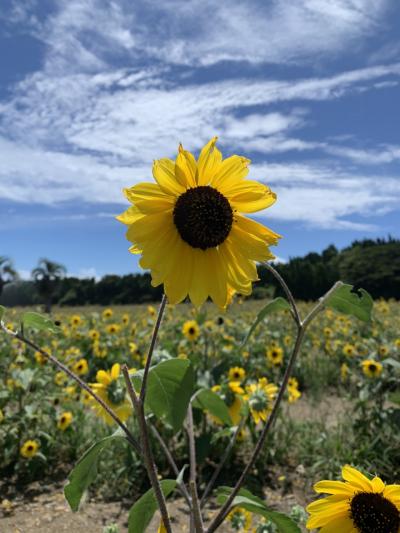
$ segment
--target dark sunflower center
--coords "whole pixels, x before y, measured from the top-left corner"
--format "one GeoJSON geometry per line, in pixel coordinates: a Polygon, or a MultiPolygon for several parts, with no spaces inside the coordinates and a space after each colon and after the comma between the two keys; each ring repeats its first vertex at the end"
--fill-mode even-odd
{"type": "Polygon", "coordinates": [[[374,364],[370,364],[369,366],[369,370],[373,373],[377,370],[377,366],[374,364]]]}
{"type": "Polygon", "coordinates": [[[218,191],[212,187],[208,186],[200,186],[189,189],[178,198],[173,213],[174,223],[182,239],[187,243],[194,248],[199,248],[203,250],[217,246],[223,243],[229,234],[232,226],[233,218],[233,212],[228,200],[218,191]]]}
{"type": "Polygon", "coordinates": [[[192,327],[190,327],[188,331],[190,335],[194,335],[195,333],[195,329],[192,327]]]}
{"type": "Polygon", "coordinates": [[[28,452],[33,451],[34,447],[32,445],[28,445],[27,450],[30,451],[28,452]]]}
{"type": "Polygon", "coordinates": [[[360,533],[398,533],[400,525],[400,514],[397,508],[392,502],[385,498],[381,494],[375,493],[370,493],[362,492],[353,497],[350,506],[350,512],[352,520],[360,533]]]}

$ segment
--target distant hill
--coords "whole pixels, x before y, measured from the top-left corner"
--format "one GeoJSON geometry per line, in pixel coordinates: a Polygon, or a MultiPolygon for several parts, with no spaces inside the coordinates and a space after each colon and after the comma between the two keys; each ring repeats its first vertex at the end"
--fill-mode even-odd
{"type": "MultiPolygon", "coordinates": [[[[385,239],[355,241],[348,247],[340,251],[333,245],[328,246],[322,253],[310,253],[302,257],[291,258],[287,263],[275,265],[291,289],[295,297],[302,300],[315,300],[327,291],[338,279],[365,289],[375,298],[379,297],[400,299],[400,240],[390,237],[385,239]]],[[[101,280],[66,277],[56,282],[54,294],[54,303],[72,306],[92,304],[104,305],[141,303],[161,300],[162,287],[151,287],[151,279],[148,273],[138,273],[121,276],[113,275],[104,276],[101,280]]],[[[0,298],[0,304],[8,306],[23,305],[32,305],[40,303],[33,281],[19,281],[6,286],[0,298]]],[[[282,292],[280,287],[265,267],[259,266],[260,281],[255,284],[252,297],[257,298],[271,297],[282,292]]]]}

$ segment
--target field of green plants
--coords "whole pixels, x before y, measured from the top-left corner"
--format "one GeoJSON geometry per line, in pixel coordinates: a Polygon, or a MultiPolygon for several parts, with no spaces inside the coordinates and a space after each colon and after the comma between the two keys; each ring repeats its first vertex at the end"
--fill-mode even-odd
{"type": "MultiPolygon", "coordinates": [[[[336,479],[343,464],[349,463],[370,474],[376,473],[389,482],[400,477],[400,312],[398,302],[375,301],[372,320],[369,324],[327,308],[315,320],[307,332],[276,423],[245,485],[261,497],[265,486],[284,492],[303,491],[305,504],[313,484],[319,479],[336,479]]],[[[288,310],[279,310],[266,316],[243,342],[258,312],[266,303],[244,301],[239,298],[221,315],[215,307],[206,305],[199,311],[186,304],[167,307],[152,363],[186,360],[194,372],[195,390],[200,391],[193,404],[200,497],[236,431],[237,435],[229,460],[219,473],[217,485],[232,485],[240,473],[269,414],[293,346],[295,331],[288,310]]],[[[75,463],[94,442],[113,433],[117,428],[112,419],[44,356],[11,336],[0,334],[0,469],[2,498],[6,498],[10,483],[20,488],[35,480],[65,479],[75,463]]],[[[45,351],[54,355],[84,380],[110,406],[136,435],[137,423],[122,380],[121,365],[127,363],[132,378],[144,365],[156,315],[154,306],[55,309],[53,317],[59,331],[55,333],[27,329],[24,333],[45,351]]],[[[89,487],[90,492],[100,498],[134,501],[150,487],[142,460],[122,438],[104,447],[99,459],[98,474],[89,487]]],[[[150,417],[153,448],[160,476],[167,479],[175,476],[160,443],[166,441],[180,471],[188,463],[187,438],[184,427],[175,424],[180,409],[179,399],[172,412],[150,417]]],[[[246,515],[230,514],[232,531],[273,531],[272,527],[246,515]]],[[[19,327],[19,310],[7,310],[3,321],[13,331],[19,327]]],[[[294,508],[296,520],[303,524],[305,514],[294,508]]],[[[305,313],[309,304],[300,304],[305,313]]]]}

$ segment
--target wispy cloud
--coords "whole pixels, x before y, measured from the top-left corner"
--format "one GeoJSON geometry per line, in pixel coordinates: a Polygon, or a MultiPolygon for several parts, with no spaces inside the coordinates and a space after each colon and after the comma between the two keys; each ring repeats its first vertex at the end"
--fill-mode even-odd
{"type": "Polygon", "coordinates": [[[32,0],[22,9],[12,2],[14,21],[24,21],[47,46],[42,68],[14,87],[11,98],[0,103],[0,197],[13,201],[51,204],[67,201],[104,203],[121,201],[120,188],[148,178],[152,158],[175,155],[177,142],[182,141],[188,149],[196,150],[215,133],[220,135],[223,149],[250,152],[259,160],[284,153],[308,155],[315,152],[317,161],[300,164],[256,165],[253,173],[268,176],[279,191],[279,204],[271,210],[271,216],[285,220],[295,220],[323,227],[371,229],[371,225],[345,220],[353,214],[363,215],[383,204],[392,210],[400,195],[392,170],[378,177],[385,186],[378,191],[374,186],[375,174],[367,166],[390,163],[400,158],[400,147],[386,143],[365,147],[360,142],[354,147],[344,131],[342,140],[302,135],[305,128],[316,119],[311,106],[316,102],[337,101],[364,91],[375,91],[396,86],[400,77],[400,63],[378,64],[328,75],[286,79],[271,79],[266,69],[263,75],[248,77],[240,64],[305,64],[363,46],[366,38],[384,27],[385,16],[394,2],[387,0],[301,0],[294,2],[287,0],[217,3],[206,0],[183,3],[177,0],[165,3],[147,1],[59,0],[54,11],[39,21],[34,14],[36,3],[32,0]],[[198,81],[195,75],[221,60],[228,60],[239,65],[234,75],[198,81]],[[352,169],[345,169],[344,160],[351,161],[352,169]],[[333,163],[333,158],[340,159],[342,166],[333,163]]]}

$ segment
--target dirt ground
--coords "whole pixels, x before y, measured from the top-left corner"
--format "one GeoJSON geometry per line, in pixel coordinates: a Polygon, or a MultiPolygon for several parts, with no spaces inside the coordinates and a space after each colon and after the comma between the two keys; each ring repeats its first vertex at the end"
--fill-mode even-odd
{"type": "MultiPolygon", "coordinates": [[[[0,533],[102,533],[105,526],[115,524],[119,526],[119,533],[128,533],[127,522],[129,505],[122,505],[116,502],[102,502],[91,499],[85,502],[79,513],[72,513],[64,499],[62,483],[55,483],[50,486],[45,486],[39,483],[34,483],[24,490],[24,494],[14,493],[13,498],[0,500],[0,533]]],[[[328,428],[335,425],[347,408],[346,401],[336,397],[328,397],[319,403],[317,408],[307,401],[298,402],[290,407],[290,416],[299,420],[324,420],[328,428]]],[[[294,504],[306,505],[307,501],[303,490],[299,487],[303,486],[301,465],[300,464],[290,485],[290,493],[284,494],[283,490],[275,490],[265,489],[265,499],[269,506],[279,511],[289,512],[294,504]]],[[[185,505],[183,500],[177,499],[168,503],[169,513],[173,519],[174,533],[188,533],[188,518],[185,512],[185,505]]],[[[156,515],[148,529],[149,533],[157,532],[159,519],[156,515]]],[[[206,520],[211,518],[216,511],[210,506],[205,513],[206,520]]],[[[228,525],[224,525],[218,530],[222,533],[227,533],[231,531],[228,525]]]]}
{"type": "MultiPolygon", "coordinates": [[[[79,513],[72,513],[65,501],[61,485],[42,492],[36,486],[22,496],[16,497],[13,501],[3,500],[0,505],[0,533],[102,533],[105,526],[115,524],[119,526],[119,533],[124,533],[128,532],[127,521],[129,509],[118,503],[103,503],[94,501],[86,501],[79,513]]],[[[168,503],[169,513],[173,520],[174,533],[185,533],[189,531],[187,514],[185,512],[185,502],[180,498],[168,503]]],[[[272,491],[266,490],[266,499],[271,507],[288,513],[295,503],[304,504],[300,495],[287,494],[283,495],[278,491],[272,491]]],[[[156,533],[160,522],[156,515],[148,529],[148,533],[156,533]]],[[[210,507],[206,509],[205,516],[208,521],[216,511],[210,507]]],[[[228,525],[224,525],[218,530],[222,533],[232,532],[228,525]]]]}

